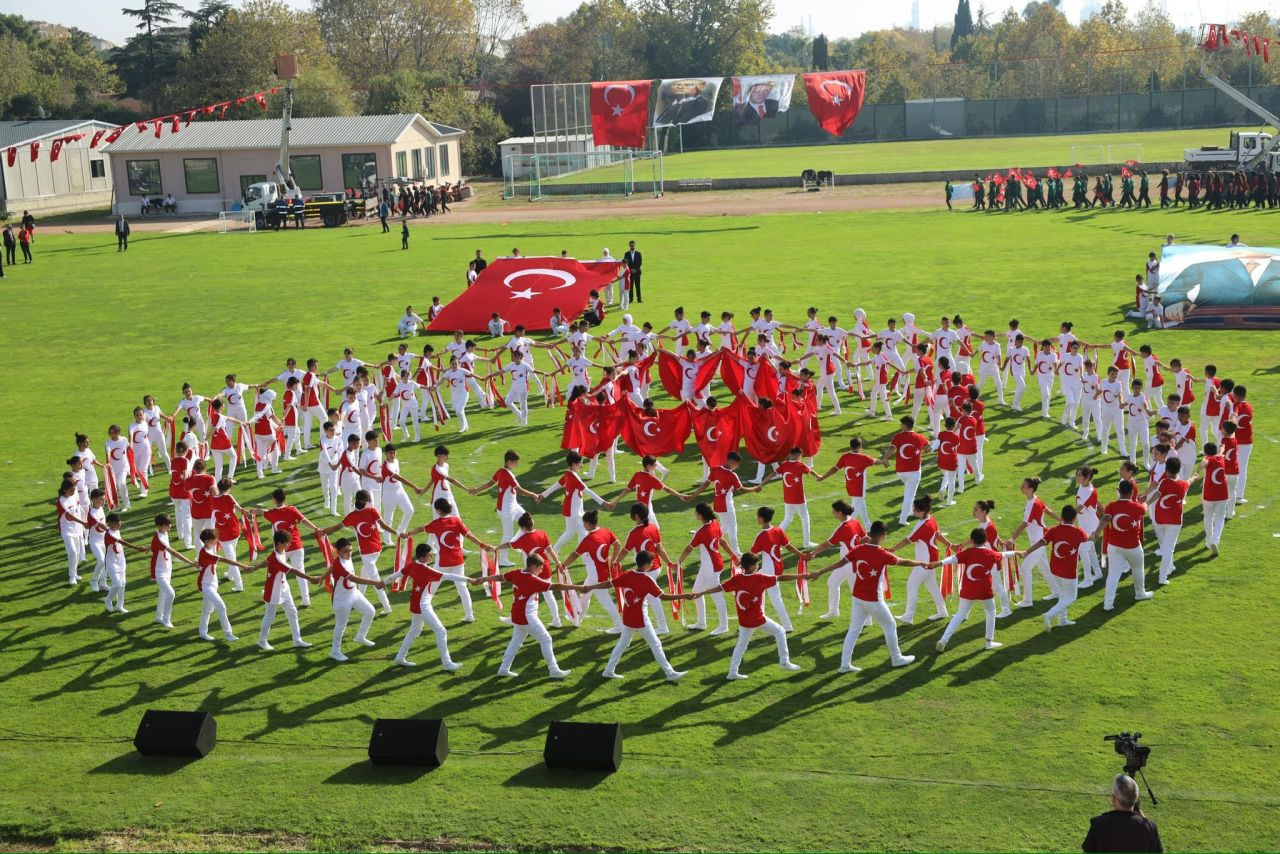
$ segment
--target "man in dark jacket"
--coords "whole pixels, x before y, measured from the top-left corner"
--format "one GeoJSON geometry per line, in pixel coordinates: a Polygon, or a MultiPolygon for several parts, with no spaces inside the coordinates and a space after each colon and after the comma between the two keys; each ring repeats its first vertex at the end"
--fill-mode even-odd
{"type": "Polygon", "coordinates": [[[1091,819],[1090,828],[1082,844],[1083,852],[1164,852],[1156,825],[1142,814],[1138,804],[1139,794],[1136,780],[1123,773],[1116,776],[1110,795],[1113,810],[1091,819]]]}
{"type": "Polygon", "coordinates": [[[117,252],[127,251],[130,231],[130,226],[123,214],[119,215],[115,225],[115,234],[117,238],[117,252]]]}
{"type": "Polygon", "coordinates": [[[631,300],[638,303],[642,301],[641,283],[642,263],[642,255],[636,248],[636,241],[629,241],[629,247],[623,259],[629,270],[631,293],[631,300]]]}

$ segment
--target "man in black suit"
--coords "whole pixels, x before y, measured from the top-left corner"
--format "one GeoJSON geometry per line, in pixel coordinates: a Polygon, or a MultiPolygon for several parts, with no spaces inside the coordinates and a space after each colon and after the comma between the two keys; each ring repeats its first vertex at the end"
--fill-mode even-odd
{"type": "Polygon", "coordinates": [[[630,272],[631,300],[637,303],[642,302],[641,281],[642,254],[636,248],[636,242],[631,240],[627,251],[624,255],[624,261],[630,272]]]}
{"type": "Polygon", "coordinates": [[[478,274],[482,272],[487,265],[487,261],[482,256],[482,250],[476,249],[474,262],[475,266],[475,272],[478,274]]]}
{"type": "MultiPolygon", "coordinates": [[[[707,96],[707,81],[700,79],[682,79],[671,81],[668,85],[666,91],[660,91],[660,108],[653,122],[654,126],[679,125],[689,123],[700,117],[711,113],[714,108],[714,99],[707,96]]],[[[711,90],[710,94],[714,95],[716,90],[711,90]]]]}
{"type": "Polygon", "coordinates": [[[767,82],[759,82],[749,87],[745,101],[734,109],[734,124],[741,125],[759,123],[762,119],[775,117],[778,110],[778,99],[770,97],[774,84],[767,82]]]}
{"type": "Polygon", "coordinates": [[[1110,795],[1113,810],[1091,819],[1090,828],[1081,846],[1084,852],[1164,852],[1156,825],[1142,814],[1138,804],[1139,792],[1136,780],[1123,773],[1116,776],[1110,795]]]}

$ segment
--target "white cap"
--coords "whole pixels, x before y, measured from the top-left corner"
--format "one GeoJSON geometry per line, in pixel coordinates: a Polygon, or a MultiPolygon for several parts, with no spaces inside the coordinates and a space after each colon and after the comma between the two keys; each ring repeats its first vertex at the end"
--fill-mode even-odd
{"type": "Polygon", "coordinates": [[[861,321],[861,320],[865,320],[866,314],[864,310],[860,308],[856,308],[854,313],[856,318],[861,321]]]}
{"type": "Polygon", "coordinates": [[[269,403],[275,400],[276,396],[276,392],[271,389],[265,389],[258,394],[258,402],[269,403]]]}
{"type": "Polygon", "coordinates": [[[633,319],[632,315],[628,313],[623,315],[623,319],[624,323],[629,325],[633,323],[633,319]]]}

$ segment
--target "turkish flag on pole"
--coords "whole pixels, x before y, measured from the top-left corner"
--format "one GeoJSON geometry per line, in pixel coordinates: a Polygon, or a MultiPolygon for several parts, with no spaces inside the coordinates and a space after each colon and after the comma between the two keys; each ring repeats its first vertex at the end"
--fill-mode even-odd
{"type": "Polygon", "coordinates": [[[649,115],[649,102],[650,80],[608,81],[591,83],[590,106],[594,144],[599,145],[610,145],[635,148],[644,148],[649,115]]]}
{"type": "Polygon", "coordinates": [[[553,308],[560,308],[565,318],[572,320],[582,313],[591,290],[602,290],[614,277],[612,271],[592,270],[575,260],[555,257],[498,258],[488,265],[472,285],[445,306],[427,328],[431,332],[451,332],[457,330],[473,333],[486,333],[491,314],[496,312],[513,327],[522,324],[530,331],[548,331],[553,308]]]}
{"type": "Polygon", "coordinates": [[[862,106],[865,90],[865,70],[805,73],[803,77],[810,109],[822,128],[833,135],[842,135],[847,128],[853,124],[862,106]]]}

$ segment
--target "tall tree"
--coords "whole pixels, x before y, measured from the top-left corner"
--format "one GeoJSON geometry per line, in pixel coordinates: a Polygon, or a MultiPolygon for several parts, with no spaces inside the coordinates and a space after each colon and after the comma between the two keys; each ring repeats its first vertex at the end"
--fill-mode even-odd
{"type": "Polygon", "coordinates": [[[973,22],[970,8],[969,0],[959,0],[954,18],[954,24],[949,46],[954,50],[958,42],[963,38],[973,33],[973,22]]]}
{"type": "Polygon", "coordinates": [[[225,16],[231,10],[232,4],[223,0],[204,0],[197,9],[183,12],[183,16],[188,20],[188,30],[187,34],[190,52],[194,54],[199,50],[201,42],[208,34],[225,16]]]}
{"type": "MultiPolygon", "coordinates": [[[[147,61],[147,84],[153,87],[155,80],[155,64],[160,30],[162,25],[174,23],[176,17],[181,11],[180,5],[172,0],[143,0],[143,6],[133,9],[125,8],[121,10],[124,15],[138,19],[136,27],[141,33],[142,43],[147,61]]],[[[153,109],[157,108],[153,99],[153,109]]]]}
{"type": "Polygon", "coordinates": [[[766,26],[773,13],[772,0],[638,0],[635,6],[648,37],[644,53],[648,72],[656,77],[705,74],[714,75],[741,73],[745,69],[758,69],[765,65],[764,39],[766,26]]]}
{"type": "Polygon", "coordinates": [[[473,0],[475,24],[475,46],[474,67],[476,78],[483,81],[490,80],[498,71],[502,53],[511,39],[519,32],[526,28],[528,20],[521,0],[473,0]]]}
{"type": "Polygon", "coordinates": [[[23,43],[28,47],[36,47],[42,40],[38,27],[35,22],[16,14],[0,14],[0,36],[7,35],[23,43]]]}
{"type": "Polygon", "coordinates": [[[405,68],[428,74],[442,74],[457,78],[469,73],[475,50],[475,18],[471,0],[313,0],[312,11],[328,53],[336,59],[340,69],[359,85],[366,84],[371,78],[405,68]]]}

